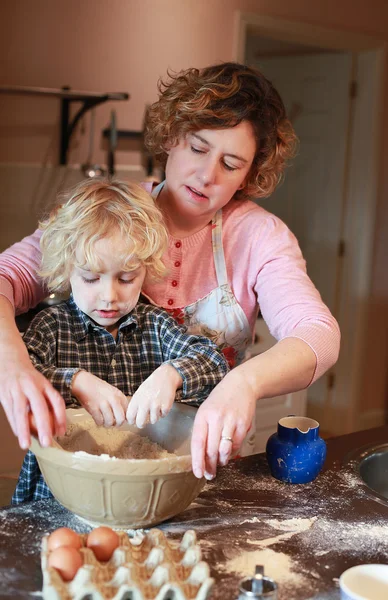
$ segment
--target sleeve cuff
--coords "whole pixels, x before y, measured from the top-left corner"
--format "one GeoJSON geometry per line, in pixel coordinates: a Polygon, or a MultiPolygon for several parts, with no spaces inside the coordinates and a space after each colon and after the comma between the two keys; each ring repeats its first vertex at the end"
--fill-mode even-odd
{"type": "Polygon", "coordinates": [[[316,366],[314,374],[309,385],[313,383],[318,379],[337,361],[339,352],[340,338],[339,328],[337,326],[334,330],[322,323],[314,324],[305,325],[301,325],[285,337],[292,338],[297,338],[303,341],[312,349],[316,356],[316,366]]]}
{"type": "Polygon", "coordinates": [[[63,369],[64,368],[48,369],[42,369],[38,369],[50,382],[56,390],[60,393],[64,400],[66,405],[75,404],[71,394],[71,388],[74,376],[83,369],[79,368],[63,369]]]}
{"type": "Polygon", "coordinates": [[[228,366],[224,358],[220,355],[219,360],[212,360],[211,365],[207,359],[201,360],[201,356],[196,357],[195,359],[187,357],[166,361],[177,370],[181,377],[183,382],[182,387],[182,399],[189,399],[199,395],[205,398],[220,381],[225,376],[228,371],[228,366]]]}

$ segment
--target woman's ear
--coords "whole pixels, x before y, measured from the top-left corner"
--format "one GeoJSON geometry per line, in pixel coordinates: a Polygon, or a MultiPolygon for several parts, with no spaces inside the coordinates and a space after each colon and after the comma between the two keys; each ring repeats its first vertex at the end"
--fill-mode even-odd
{"type": "Polygon", "coordinates": [[[244,180],[237,189],[238,190],[239,190],[243,189],[246,185],[246,179],[244,179],[244,180]]]}
{"type": "Polygon", "coordinates": [[[244,179],[238,188],[238,190],[242,190],[243,189],[247,186],[249,179],[250,176],[252,172],[252,165],[250,169],[244,179]]]}

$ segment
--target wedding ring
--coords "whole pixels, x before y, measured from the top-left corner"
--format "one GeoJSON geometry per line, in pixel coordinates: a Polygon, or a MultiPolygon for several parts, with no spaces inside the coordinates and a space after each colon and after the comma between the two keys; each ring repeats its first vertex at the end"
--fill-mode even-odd
{"type": "Polygon", "coordinates": [[[233,442],[233,438],[229,436],[221,436],[221,440],[223,440],[233,442]]]}

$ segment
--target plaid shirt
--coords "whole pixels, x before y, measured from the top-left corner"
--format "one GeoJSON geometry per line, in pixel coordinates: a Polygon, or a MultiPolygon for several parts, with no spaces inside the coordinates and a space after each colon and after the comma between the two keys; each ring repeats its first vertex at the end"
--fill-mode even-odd
{"type": "MultiPolygon", "coordinates": [[[[180,399],[194,405],[199,405],[228,371],[227,362],[214,343],[206,337],[186,334],[186,327],[180,325],[166,312],[154,306],[139,303],[130,314],[123,318],[119,326],[117,340],[107,331],[97,324],[78,308],[71,297],[65,302],[41,311],[33,320],[23,338],[34,366],[45,376],[62,395],[68,407],[74,403],[70,389],[73,376],[81,370],[86,370],[121,390],[127,396],[132,396],[144,380],[161,364],[171,364],[181,375],[183,382],[180,399]]],[[[41,475],[35,456],[29,451],[26,456],[12,500],[12,504],[50,497],[50,492],[41,475]]]]}

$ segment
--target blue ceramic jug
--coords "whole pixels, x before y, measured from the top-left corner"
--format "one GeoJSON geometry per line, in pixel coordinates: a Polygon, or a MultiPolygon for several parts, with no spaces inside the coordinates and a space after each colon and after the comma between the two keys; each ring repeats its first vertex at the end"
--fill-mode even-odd
{"type": "Polygon", "coordinates": [[[266,448],[267,459],[272,476],[281,481],[298,484],[311,482],[316,478],[323,466],[326,456],[326,445],[323,439],[319,437],[319,423],[313,419],[305,417],[289,416],[279,420],[277,433],[273,434],[268,440],[266,448]]]}

